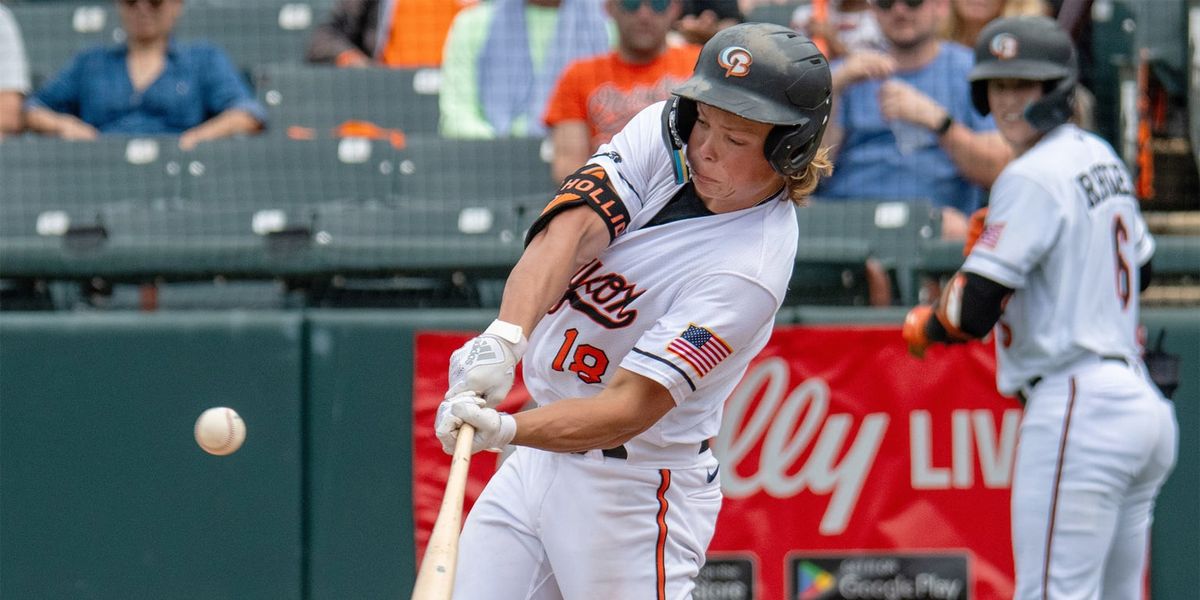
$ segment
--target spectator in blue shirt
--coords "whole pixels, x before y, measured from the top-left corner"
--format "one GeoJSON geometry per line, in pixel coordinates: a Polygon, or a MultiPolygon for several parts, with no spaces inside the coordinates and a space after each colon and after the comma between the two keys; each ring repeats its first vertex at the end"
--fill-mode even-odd
{"type": "Polygon", "coordinates": [[[886,53],[863,49],[832,65],[834,109],[824,140],[836,153],[833,175],[822,182],[817,195],[822,198],[886,198],[901,199],[928,198],[943,211],[943,238],[962,239],[967,233],[967,216],[981,206],[985,192],[1011,157],[1011,151],[996,131],[993,120],[974,111],[966,75],[973,65],[973,52],[962,45],[939,40],[938,26],[949,12],[949,0],[872,0],[872,9],[890,48],[886,53]]]}
{"type": "Polygon", "coordinates": [[[25,103],[28,128],[67,139],[88,140],[103,134],[178,134],[180,147],[187,150],[204,141],[262,130],[265,120],[265,109],[258,103],[224,51],[208,43],[181,44],[171,40],[171,33],[182,8],[182,0],[117,0],[119,11],[128,38],[125,45],[91,49],[76,56],[71,63],[25,103]]]}

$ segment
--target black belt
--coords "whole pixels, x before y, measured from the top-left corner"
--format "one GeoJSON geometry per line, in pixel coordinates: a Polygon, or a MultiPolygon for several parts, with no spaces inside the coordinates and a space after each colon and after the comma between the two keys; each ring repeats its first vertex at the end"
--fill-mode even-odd
{"type": "MultiPolygon", "coordinates": [[[[604,449],[601,450],[602,455],[609,458],[620,459],[624,460],[628,458],[627,450],[623,444],[614,448],[604,449]]],[[[705,440],[700,443],[700,447],[698,453],[702,453],[709,449],[710,445],[708,440],[705,440]]]]}
{"type": "MultiPolygon", "coordinates": [[[[1025,391],[1028,390],[1030,391],[1043,380],[1043,376],[1039,375],[1031,378],[1017,392],[1017,397],[1024,406],[1028,401],[1028,397],[1025,391]]],[[[1119,355],[1101,355],[1099,360],[1106,361],[1120,362],[1128,366],[1132,366],[1126,357],[1119,355]]]]}

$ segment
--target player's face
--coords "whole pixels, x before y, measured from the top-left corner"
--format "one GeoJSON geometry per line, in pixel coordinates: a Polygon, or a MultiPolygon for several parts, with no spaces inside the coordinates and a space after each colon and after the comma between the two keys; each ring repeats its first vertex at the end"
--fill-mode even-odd
{"type": "Polygon", "coordinates": [[[995,79],[988,82],[988,102],[998,130],[1008,143],[1018,151],[1022,151],[1033,145],[1039,137],[1039,132],[1031,126],[1024,117],[1025,109],[1043,96],[1042,82],[1014,79],[995,79]]]}
{"type": "Polygon", "coordinates": [[[772,126],[768,124],[752,121],[702,103],[698,103],[698,119],[689,137],[686,153],[696,191],[707,207],[714,212],[728,212],[750,207],[778,191],[783,186],[783,178],[772,169],[764,155],[764,142],[772,126]]]}

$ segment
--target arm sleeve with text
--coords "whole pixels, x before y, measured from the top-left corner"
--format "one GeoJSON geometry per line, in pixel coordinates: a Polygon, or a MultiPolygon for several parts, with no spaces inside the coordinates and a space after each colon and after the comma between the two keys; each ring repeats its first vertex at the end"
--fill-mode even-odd
{"type": "Polygon", "coordinates": [[[559,213],[574,206],[586,205],[598,213],[608,226],[610,241],[624,233],[632,220],[641,210],[653,176],[670,168],[670,158],[663,144],[660,119],[663,103],[659,102],[643,110],[609,143],[602,145],[583,167],[565,179],[560,189],[527,232],[526,245],[559,213]]]}

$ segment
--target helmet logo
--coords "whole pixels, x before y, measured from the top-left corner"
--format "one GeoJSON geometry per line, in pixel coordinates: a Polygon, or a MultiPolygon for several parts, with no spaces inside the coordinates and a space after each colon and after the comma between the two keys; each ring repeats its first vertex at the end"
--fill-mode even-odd
{"type": "Polygon", "coordinates": [[[752,56],[748,50],[739,46],[730,46],[721,51],[718,57],[718,64],[726,70],[726,77],[745,77],[749,72],[749,68],[753,61],[752,56]]]}
{"type": "Polygon", "coordinates": [[[989,45],[990,52],[1000,60],[1008,60],[1016,57],[1018,53],[1018,41],[1016,37],[1008,33],[1001,33],[993,37],[989,45]]]}

